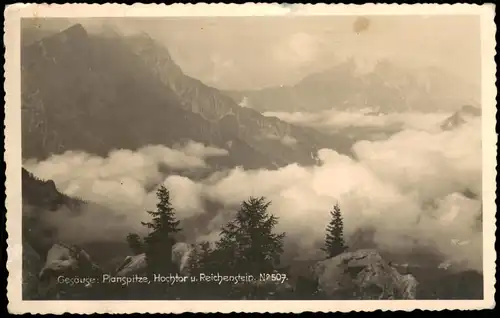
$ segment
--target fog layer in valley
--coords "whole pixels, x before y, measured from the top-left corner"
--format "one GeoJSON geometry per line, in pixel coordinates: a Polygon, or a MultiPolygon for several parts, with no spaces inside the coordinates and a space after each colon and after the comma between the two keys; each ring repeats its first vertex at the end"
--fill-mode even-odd
{"type": "Polygon", "coordinates": [[[350,128],[358,129],[367,128],[376,128],[389,131],[395,129],[401,130],[406,129],[418,130],[435,131],[439,130],[439,124],[453,114],[449,112],[429,113],[416,112],[388,113],[379,113],[369,108],[363,109],[359,111],[341,111],[333,109],[317,112],[265,112],[264,116],[275,117],[280,119],[297,125],[311,127],[327,132],[336,132],[343,129],[350,128]]]}
{"type": "Polygon", "coordinates": [[[99,238],[123,240],[130,231],[144,233],[140,221],[149,220],[146,210],[154,208],[156,201],[154,187],[163,182],[171,192],[172,201],[180,220],[201,218],[209,213],[206,208],[206,201],[217,202],[220,209],[205,221],[199,223],[191,241],[216,239],[220,227],[230,219],[241,202],[251,196],[264,196],[273,202],[269,211],[280,218],[278,229],[287,232],[286,250],[296,249],[295,258],[305,258],[318,256],[333,205],[338,202],[344,215],[347,244],[358,229],[369,228],[376,229],[373,239],[380,248],[398,252],[408,252],[420,248],[439,251],[447,259],[482,272],[481,227],[480,223],[481,201],[465,193],[472,193],[481,199],[481,122],[476,119],[451,131],[442,131],[434,126],[441,118],[441,114],[416,115],[412,114],[383,115],[374,120],[363,121],[366,115],[342,114],[338,117],[301,114],[281,114],[281,118],[301,124],[321,125],[325,128],[344,125],[365,127],[373,124],[385,126],[393,122],[402,123],[402,129],[383,140],[360,140],[353,146],[354,158],[341,155],[330,149],[322,149],[317,154],[317,165],[307,167],[294,164],[275,170],[244,170],[240,168],[212,173],[208,178],[191,178],[182,172],[207,169],[205,159],[210,156],[225,156],[227,150],[194,143],[171,148],[152,145],[135,152],[127,150],[115,150],[106,159],[77,152],[68,152],[41,162],[26,160],[24,167],[42,179],[53,179],[61,192],[110,207],[113,216],[103,215],[101,210],[89,211],[74,217],[54,217],[49,219],[61,230],[61,239],[76,241],[99,238]],[[178,172],[167,176],[162,171],[162,166],[178,172]],[[112,216],[113,222],[105,221],[112,216]]]}

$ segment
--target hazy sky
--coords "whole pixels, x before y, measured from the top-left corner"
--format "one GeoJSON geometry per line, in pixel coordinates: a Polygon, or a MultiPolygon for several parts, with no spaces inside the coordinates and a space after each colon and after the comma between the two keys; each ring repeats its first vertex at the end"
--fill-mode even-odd
{"type": "MultiPolygon", "coordinates": [[[[347,57],[354,56],[369,67],[377,59],[386,57],[409,66],[434,65],[445,69],[473,82],[478,82],[480,75],[480,26],[478,16],[442,16],[370,16],[363,31],[355,33],[357,16],[270,17],[228,17],[190,18],[108,19],[104,22],[120,25],[122,31],[132,32],[141,29],[167,45],[174,59],[186,73],[201,80],[210,85],[223,89],[243,89],[294,83],[309,74],[334,64],[347,57]]],[[[96,19],[86,19],[84,25],[96,24],[96,19]]]]}
{"type": "Polygon", "coordinates": [[[220,88],[242,88],[286,84],[295,81],[316,70],[323,69],[343,58],[351,56],[357,57],[368,63],[382,57],[388,57],[410,65],[432,64],[440,66],[462,77],[476,79],[480,76],[480,28],[478,16],[449,16],[432,17],[416,16],[370,17],[368,27],[359,34],[355,32],[356,17],[317,17],[258,17],[248,18],[174,19],[158,22],[141,22],[140,25],[168,45],[173,57],[187,73],[220,88]]]}

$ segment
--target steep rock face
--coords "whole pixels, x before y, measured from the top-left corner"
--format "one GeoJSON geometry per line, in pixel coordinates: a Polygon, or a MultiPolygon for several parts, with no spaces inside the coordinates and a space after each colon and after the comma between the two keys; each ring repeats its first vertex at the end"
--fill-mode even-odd
{"type": "Polygon", "coordinates": [[[40,159],[69,150],[79,150],[106,157],[110,150],[123,148],[134,150],[147,145],[162,145],[171,146],[183,140],[193,140],[209,145],[224,147],[229,140],[237,147],[246,149],[250,156],[242,158],[230,154],[219,163],[224,166],[239,164],[251,167],[271,165],[270,160],[235,136],[224,135],[217,126],[202,117],[179,106],[181,102],[174,92],[163,84],[121,38],[89,35],[83,27],[77,24],[61,32],[24,47],[22,51],[22,135],[23,157],[40,159]]]}
{"type": "Polygon", "coordinates": [[[167,49],[145,34],[127,38],[128,42],[133,51],[153,70],[165,85],[175,92],[182,103],[176,104],[186,110],[199,114],[204,118],[221,126],[224,131],[237,136],[254,148],[263,153],[269,154],[277,165],[281,165],[292,162],[307,163],[313,163],[310,157],[310,153],[324,147],[335,149],[346,154],[350,147],[350,141],[340,136],[333,137],[324,135],[313,130],[294,126],[275,118],[264,116],[255,110],[241,107],[232,99],[214,88],[206,86],[200,81],[185,75],[180,68],[172,59],[167,49]],[[284,138],[296,140],[293,144],[282,142],[284,138]]]}
{"type": "Polygon", "coordinates": [[[194,79],[183,74],[182,70],[172,59],[167,48],[158,43],[148,35],[144,33],[139,35],[130,36],[126,40],[131,49],[161,80],[164,84],[175,92],[179,98],[181,102],[180,106],[185,109],[199,114],[206,119],[212,121],[216,121],[231,111],[231,103],[218,102],[216,96],[218,92],[216,89],[206,86],[198,80],[194,79]]]}
{"type": "Polygon", "coordinates": [[[80,150],[105,157],[110,150],[123,148],[133,150],[151,144],[171,146],[183,140],[191,140],[228,149],[229,156],[212,159],[214,165],[224,167],[242,165],[247,168],[272,168],[295,162],[307,164],[314,163],[310,154],[322,148],[332,148],[344,153],[349,153],[351,141],[340,136],[334,137],[323,135],[313,130],[295,127],[276,118],[265,117],[256,111],[239,107],[234,101],[217,90],[183,74],[179,67],[172,61],[166,49],[147,36],[141,35],[128,38],[117,35],[89,35],[81,25],[77,24],[63,31],[23,47],[21,60],[22,110],[22,135],[23,157],[40,159],[69,150],[80,150]],[[223,120],[228,115],[232,115],[234,120],[223,120]]]}
{"type": "Polygon", "coordinates": [[[164,87],[154,80],[139,62],[117,41],[111,41],[89,36],[80,24],[24,48],[22,52],[23,140],[23,156],[28,158],[46,156],[52,153],[68,149],[80,149],[94,153],[106,155],[112,143],[115,148],[136,148],[142,146],[141,138],[149,139],[150,143],[162,144],[182,137],[189,138],[198,132],[208,138],[211,128],[203,120],[170,105],[178,102],[174,95],[166,93],[164,87]],[[150,112],[153,116],[143,116],[150,112]]]}
{"type": "Polygon", "coordinates": [[[384,260],[376,250],[359,250],[354,252],[347,252],[326,260],[317,263],[311,267],[313,276],[317,281],[319,289],[329,298],[340,299],[415,299],[416,296],[418,283],[412,275],[402,275],[393,267],[384,260]]]}

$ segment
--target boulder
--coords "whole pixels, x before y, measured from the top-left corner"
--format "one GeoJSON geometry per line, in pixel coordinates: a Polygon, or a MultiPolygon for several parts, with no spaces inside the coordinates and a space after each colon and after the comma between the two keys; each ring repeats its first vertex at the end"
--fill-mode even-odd
{"type": "Polygon", "coordinates": [[[66,292],[75,293],[79,292],[79,287],[88,288],[90,284],[78,284],[74,286],[67,284],[62,284],[58,283],[58,277],[63,276],[70,278],[93,277],[99,277],[103,272],[91,259],[88,253],[79,247],[66,245],[62,243],[56,243],[48,251],[45,263],[38,276],[39,280],[39,294],[43,297],[53,297],[60,298],[62,294],[66,294],[66,292]]]}
{"type": "Polygon", "coordinates": [[[146,253],[136,255],[132,256],[127,256],[121,265],[116,269],[117,276],[125,276],[136,275],[144,274],[147,269],[147,264],[146,253]]]}
{"type": "Polygon", "coordinates": [[[318,262],[311,267],[312,275],[317,282],[318,290],[328,298],[339,299],[415,299],[417,290],[418,283],[412,275],[401,275],[396,269],[383,259],[379,253],[375,250],[369,249],[343,253],[335,257],[318,262]]]}
{"type": "MultiPolygon", "coordinates": [[[[189,275],[189,263],[191,259],[191,256],[195,248],[192,244],[184,243],[185,242],[180,242],[173,245],[172,249],[171,258],[172,262],[175,266],[175,269],[180,273],[184,275],[189,275]]],[[[116,270],[117,276],[125,276],[138,274],[142,274],[146,273],[147,269],[147,261],[146,254],[142,253],[137,255],[127,256],[122,263],[116,270]]]]}

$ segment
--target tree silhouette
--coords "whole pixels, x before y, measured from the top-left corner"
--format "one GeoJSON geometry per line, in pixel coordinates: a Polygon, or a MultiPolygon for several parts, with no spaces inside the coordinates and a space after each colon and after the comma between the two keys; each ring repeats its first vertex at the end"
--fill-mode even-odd
{"type": "Polygon", "coordinates": [[[242,203],[234,220],[227,223],[221,230],[221,239],[216,244],[215,256],[225,264],[225,267],[228,272],[236,274],[245,274],[245,273],[257,275],[260,273],[271,272],[279,262],[280,256],[283,251],[283,241],[285,233],[274,234],[273,231],[278,222],[278,218],[266,211],[271,203],[265,201],[264,197],[256,198],[252,197],[242,203]]]}
{"type": "Polygon", "coordinates": [[[175,212],[170,201],[170,194],[166,187],[162,185],[157,191],[158,202],[156,205],[156,211],[147,211],[152,217],[152,222],[140,222],[145,226],[152,231],[144,238],[146,258],[149,270],[158,273],[172,272],[172,262],[171,257],[172,251],[172,247],[176,242],[174,235],[182,229],[179,226],[180,222],[176,219],[175,212]]]}
{"type": "Polygon", "coordinates": [[[347,248],[344,241],[343,232],[343,220],[340,208],[337,203],[334,207],[333,211],[330,212],[332,218],[327,227],[326,232],[325,242],[325,246],[322,250],[327,253],[328,257],[334,257],[344,252],[347,248]]]}
{"type": "Polygon", "coordinates": [[[131,233],[129,234],[128,234],[126,239],[129,246],[129,247],[135,256],[144,252],[144,246],[143,242],[137,233],[131,233]]]}

